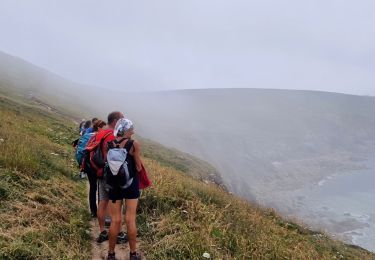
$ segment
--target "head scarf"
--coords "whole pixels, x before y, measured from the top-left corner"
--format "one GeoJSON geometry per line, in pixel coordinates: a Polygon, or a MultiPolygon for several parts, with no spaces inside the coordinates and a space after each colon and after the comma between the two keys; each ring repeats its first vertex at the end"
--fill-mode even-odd
{"type": "Polygon", "coordinates": [[[122,136],[128,131],[134,128],[133,124],[131,120],[124,118],[122,118],[118,120],[114,129],[114,136],[122,136]]]}

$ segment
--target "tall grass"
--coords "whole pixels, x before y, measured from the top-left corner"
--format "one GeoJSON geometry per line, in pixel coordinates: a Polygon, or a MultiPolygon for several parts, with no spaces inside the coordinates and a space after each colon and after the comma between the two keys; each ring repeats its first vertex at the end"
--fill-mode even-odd
{"type": "Polygon", "coordinates": [[[85,259],[89,258],[90,239],[88,222],[89,218],[86,202],[86,188],[84,183],[74,181],[72,177],[76,169],[71,159],[71,149],[68,145],[73,138],[75,131],[72,127],[72,123],[56,117],[46,111],[0,97],[0,151],[0,259],[85,259]]]}

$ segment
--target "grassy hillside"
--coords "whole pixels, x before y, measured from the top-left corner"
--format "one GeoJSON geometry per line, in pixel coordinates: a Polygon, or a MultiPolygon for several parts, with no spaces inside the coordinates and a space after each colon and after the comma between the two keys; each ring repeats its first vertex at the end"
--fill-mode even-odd
{"type": "Polygon", "coordinates": [[[0,96],[0,200],[0,259],[37,259],[85,258],[89,258],[89,246],[90,237],[87,232],[89,216],[86,203],[86,183],[74,181],[72,177],[76,169],[73,165],[70,145],[75,129],[70,121],[59,118],[47,111],[28,105],[14,102],[4,97],[0,96]]]}
{"type": "MultiPolygon", "coordinates": [[[[200,259],[205,251],[214,259],[243,259],[248,258],[269,259],[371,259],[375,256],[362,249],[345,245],[340,242],[334,241],[321,234],[312,232],[302,227],[284,220],[273,211],[259,208],[225,192],[215,185],[198,181],[188,176],[189,172],[197,172],[204,164],[197,162],[186,164],[186,158],[171,155],[172,151],[145,143],[143,146],[145,151],[145,162],[153,180],[153,186],[144,192],[140,201],[138,223],[142,249],[148,259],[200,259]]],[[[69,143],[75,136],[76,129],[70,120],[58,117],[46,109],[16,102],[4,97],[0,97],[0,202],[0,259],[90,259],[89,215],[87,209],[85,183],[74,179],[75,168],[69,143]]],[[[211,168],[204,170],[210,175],[211,168]]]]}

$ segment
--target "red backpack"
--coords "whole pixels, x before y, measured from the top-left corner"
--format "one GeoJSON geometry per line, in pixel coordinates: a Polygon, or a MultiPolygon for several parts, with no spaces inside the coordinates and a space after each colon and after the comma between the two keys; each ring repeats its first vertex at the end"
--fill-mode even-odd
{"type": "Polygon", "coordinates": [[[103,170],[105,165],[106,159],[103,152],[103,146],[107,144],[105,144],[105,140],[112,134],[113,134],[113,130],[102,130],[106,132],[105,133],[101,133],[96,135],[96,138],[94,138],[87,144],[86,149],[89,154],[89,163],[92,170],[95,171],[98,178],[102,178],[103,176],[103,170]]]}

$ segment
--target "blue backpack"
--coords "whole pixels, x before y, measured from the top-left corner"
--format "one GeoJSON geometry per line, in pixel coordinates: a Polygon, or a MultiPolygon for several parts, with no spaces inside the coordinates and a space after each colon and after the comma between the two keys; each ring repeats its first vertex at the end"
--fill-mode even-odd
{"type": "Polygon", "coordinates": [[[90,139],[94,134],[95,133],[89,133],[82,135],[78,142],[77,146],[76,155],[76,159],[79,165],[81,165],[84,156],[84,152],[87,144],[90,139]]]}

